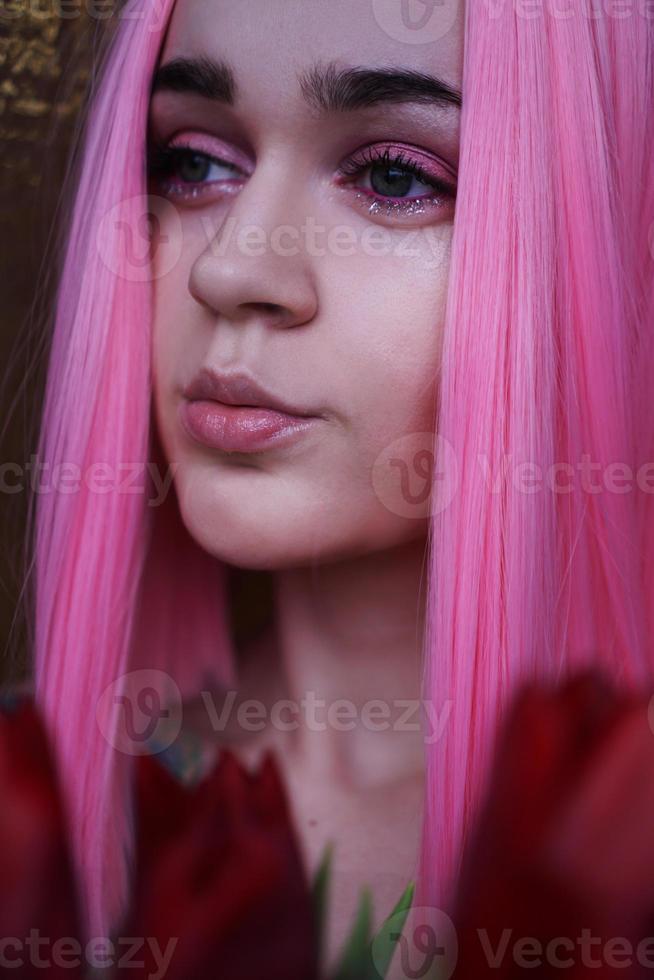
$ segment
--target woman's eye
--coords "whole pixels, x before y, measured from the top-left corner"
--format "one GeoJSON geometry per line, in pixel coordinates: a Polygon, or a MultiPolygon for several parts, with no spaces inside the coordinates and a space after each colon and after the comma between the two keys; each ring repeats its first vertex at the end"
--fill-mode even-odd
{"type": "MultiPolygon", "coordinates": [[[[456,197],[456,183],[441,179],[434,164],[423,154],[424,164],[397,147],[382,150],[372,147],[365,150],[338,168],[339,183],[357,190],[359,202],[372,214],[392,215],[402,216],[425,212],[428,208],[441,210],[452,207],[456,197]]],[[[151,145],[148,155],[148,177],[157,193],[181,200],[197,199],[213,191],[218,184],[221,190],[234,189],[244,178],[243,170],[234,164],[188,145],[151,145]]]]}
{"type": "Polygon", "coordinates": [[[196,197],[213,184],[228,181],[240,180],[242,173],[236,165],[209,155],[190,146],[174,145],[172,146],[155,146],[150,149],[148,164],[148,176],[160,192],[175,197],[196,197]]]}
{"type": "Polygon", "coordinates": [[[426,180],[422,181],[417,177],[415,173],[399,166],[374,163],[370,169],[369,179],[372,190],[381,196],[399,197],[400,198],[417,196],[425,190],[429,191],[431,185],[426,180]],[[411,195],[410,191],[416,183],[419,186],[417,195],[411,195]]]}
{"type": "Polygon", "coordinates": [[[451,205],[456,197],[456,185],[440,178],[436,172],[432,172],[402,151],[387,149],[383,151],[368,148],[363,154],[341,166],[340,173],[344,179],[342,183],[356,188],[360,193],[361,202],[367,206],[371,213],[414,213],[423,211],[428,207],[445,207],[451,205]],[[363,183],[358,181],[363,176],[363,183]]]}

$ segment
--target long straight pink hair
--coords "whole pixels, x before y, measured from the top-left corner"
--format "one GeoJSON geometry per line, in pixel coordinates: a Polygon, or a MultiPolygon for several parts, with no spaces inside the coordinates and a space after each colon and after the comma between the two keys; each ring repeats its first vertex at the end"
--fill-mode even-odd
{"type": "MultiPolygon", "coordinates": [[[[437,422],[459,461],[457,491],[447,507],[434,506],[429,539],[429,593],[424,652],[424,696],[449,712],[442,736],[427,752],[427,782],[417,902],[447,907],[462,848],[488,769],[496,725],[515,686],[528,677],[557,677],[583,663],[598,662],[629,684],[652,674],[652,494],[639,489],[587,493],[580,485],[578,467],[585,453],[603,469],[618,462],[637,470],[654,449],[653,357],[654,83],[652,23],[633,9],[626,18],[544,6],[536,17],[508,2],[469,0],[466,13],[460,166],[437,422]],[[546,479],[537,493],[515,488],[515,467],[526,462],[548,473],[555,462],[569,462],[577,473],[572,493],[554,493],[546,479]]],[[[44,493],[35,501],[35,691],[55,743],[85,900],[88,935],[107,935],[124,910],[133,843],[128,784],[130,757],[117,750],[121,677],[143,667],[168,673],[186,697],[210,682],[233,683],[235,670],[223,565],[198,548],[182,526],[175,501],[149,508],[147,479],[140,492],[44,493]],[[108,690],[114,706],[99,726],[95,711],[108,690]]],[[[124,222],[137,228],[146,189],[145,142],[150,82],[174,0],[127,0],[89,107],[59,287],[38,457],[50,466],[75,463],[83,473],[99,461],[117,476],[126,463],[143,465],[156,454],[151,423],[152,281],[134,276],[125,255],[124,222]],[[105,220],[119,204],[122,223],[105,220]]]]}
{"type": "Polygon", "coordinates": [[[449,441],[458,464],[458,489],[446,508],[433,493],[430,573],[424,666],[424,695],[447,715],[442,737],[428,757],[418,902],[448,909],[466,836],[488,773],[498,722],[517,684],[530,680],[556,681],[589,663],[603,668],[616,683],[639,684],[651,679],[654,665],[652,568],[654,467],[640,469],[652,456],[654,429],[654,238],[654,22],[633,10],[619,17],[578,4],[544,3],[538,12],[507,2],[471,3],[467,6],[460,169],[445,331],[438,425],[439,436],[449,441]],[[617,490],[631,472],[631,490],[617,490]]]}

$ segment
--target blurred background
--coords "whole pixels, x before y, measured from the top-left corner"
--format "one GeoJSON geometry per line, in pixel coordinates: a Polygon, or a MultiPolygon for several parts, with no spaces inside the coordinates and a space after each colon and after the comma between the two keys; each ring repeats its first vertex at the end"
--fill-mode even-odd
{"type": "Polygon", "coordinates": [[[52,281],[58,258],[53,243],[67,158],[86,97],[92,56],[105,30],[106,19],[101,7],[84,0],[0,0],[0,208],[3,228],[0,237],[0,281],[2,288],[0,343],[0,529],[2,544],[0,559],[0,682],[21,680],[26,671],[27,640],[21,593],[26,571],[25,532],[28,496],[26,475],[18,476],[35,451],[48,332],[47,318],[52,304],[52,281]]]}

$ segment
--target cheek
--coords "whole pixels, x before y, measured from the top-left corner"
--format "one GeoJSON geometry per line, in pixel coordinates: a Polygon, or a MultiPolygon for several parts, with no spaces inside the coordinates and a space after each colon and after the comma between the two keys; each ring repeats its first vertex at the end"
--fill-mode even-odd
{"type": "Polygon", "coordinates": [[[177,380],[175,369],[180,353],[180,331],[173,329],[175,314],[175,297],[181,294],[175,289],[171,289],[173,276],[171,273],[164,281],[160,280],[155,283],[153,291],[153,315],[151,356],[152,376],[152,409],[161,440],[170,459],[172,452],[172,435],[174,431],[173,404],[173,395],[174,385],[177,380]]]}
{"type": "Polygon", "coordinates": [[[366,488],[366,497],[361,502],[378,534],[410,535],[416,531],[417,520],[426,515],[428,490],[431,482],[429,462],[434,442],[435,411],[442,331],[442,324],[429,309],[413,313],[411,323],[390,316],[387,308],[385,320],[379,319],[376,342],[361,350],[361,382],[355,390],[357,423],[354,453],[361,480],[358,485],[366,488]]]}
{"type": "Polygon", "coordinates": [[[337,306],[330,311],[330,353],[334,366],[340,364],[341,402],[346,404],[356,422],[356,430],[369,465],[371,455],[381,452],[388,443],[403,435],[433,427],[437,380],[440,370],[448,279],[451,224],[432,228],[434,249],[427,251],[414,242],[414,254],[373,260],[359,256],[347,272],[357,278],[341,284],[337,306]]]}
{"type": "Polygon", "coordinates": [[[204,356],[201,331],[188,329],[197,318],[197,304],[189,292],[188,285],[193,256],[187,249],[171,269],[157,276],[156,265],[152,291],[152,339],[151,354],[153,403],[162,440],[171,448],[171,435],[177,428],[176,407],[177,399],[176,390],[182,383],[189,380],[204,356]]]}
{"type": "Polygon", "coordinates": [[[426,530],[433,457],[436,400],[442,348],[448,270],[444,265],[438,270],[393,261],[384,269],[379,265],[362,270],[367,273],[346,281],[355,272],[352,265],[341,279],[341,290],[332,292],[323,340],[322,377],[330,380],[335,402],[343,408],[346,424],[325,444],[320,466],[309,473],[315,487],[317,472],[320,476],[320,493],[325,509],[325,525],[365,542],[368,547],[388,546],[420,535],[426,530]]]}

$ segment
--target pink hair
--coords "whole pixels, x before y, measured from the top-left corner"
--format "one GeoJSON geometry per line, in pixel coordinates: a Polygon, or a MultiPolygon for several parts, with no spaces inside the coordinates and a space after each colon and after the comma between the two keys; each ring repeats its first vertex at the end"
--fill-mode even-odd
{"type": "MultiPolygon", "coordinates": [[[[652,24],[634,11],[626,18],[518,14],[510,2],[468,0],[466,14],[461,154],[440,389],[438,433],[449,441],[459,463],[457,492],[447,507],[434,506],[429,541],[429,587],[423,696],[450,709],[442,737],[428,751],[425,814],[416,904],[446,905],[465,837],[489,764],[494,728],[516,684],[529,677],[556,677],[588,661],[601,661],[617,677],[631,683],[651,676],[653,596],[647,555],[654,554],[648,493],[518,492],[509,478],[492,494],[476,461],[483,455],[492,476],[502,472],[503,455],[544,468],[558,461],[623,462],[633,468],[653,456],[654,368],[651,346],[653,283],[649,222],[654,218],[652,24]]],[[[37,502],[35,546],[36,585],[35,690],[55,743],[71,821],[90,935],[107,934],[124,909],[133,836],[127,789],[130,759],[113,746],[120,708],[117,701],[101,731],[94,713],[106,689],[118,692],[124,673],[143,667],[167,671],[187,696],[211,679],[232,684],[235,667],[225,596],[225,567],[200,549],[183,528],[175,502],[149,509],[145,493],[92,493],[83,485],[77,494],[41,494],[37,502]]],[[[102,220],[120,203],[122,219],[136,228],[145,185],[145,138],[150,82],[174,0],[129,0],[105,61],[89,114],[58,296],[39,453],[51,466],[140,463],[152,458],[150,355],[153,283],[132,276],[118,226],[102,220]]]]}
{"type": "MultiPolygon", "coordinates": [[[[106,935],[123,913],[134,836],[127,789],[131,758],[116,750],[123,674],[144,667],[167,671],[185,697],[214,680],[233,682],[234,658],[225,610],[225,567],[197,546],[183,527],[174,501],[149,508],[145,491],[92,492],[83,478],[78,493],[41,493],[36,506],[35,561],[36,579],[35,694],[53,739],[73,833],[76,862],[85,898],[87,934],[106,935]],[[107,689],[114,695],[109,716],[97,723],[96,712],[107,689]]],[[[150,84],[172,0],[159,7],[148,0],[135,0],[122,9],[117,37],[107,50],[101,83],[91,105],[58,296],[38,455],[53,470],[61,463],[76,465],[84,476],[98,462],[126,488],[126,465],[143,465],[159,452],[155,433],[150,433],[152,282],[136,278],[123,241],[124,228],[139,229],[145,193],[146,131],[150,84]],[[117,206],[120,220],[105,220],[117,206]]]]}
{"type": "Polygon", "coordinates": [[[634,684],[652,677],[653,564],[652,471],[649,494],[635,487],[627,493],[579,491],[579,475],[573,493],[552,492],[548,480],[554,463],[579,464],[586,453],[604,476],[610,463],[628,463],[634,476],[643,462],[654,459],[653,259],[651,235],[654,216],[654,24],[632,10],[626,19],[583,16],[580,3],[567,18],[560,9],[518,12],[512,4],[469,1],[466,16],[460,169],[444,335],[438,433],[451,444],[458,463],[458,489],[448,507],[439,510],[439,493],[432,494],[431,556],[424,666],[424,696],[449,712],[442,737],[427,756],[426,794],[417,903],[449,908],[464,843],[488,772],[498,721],[517,684],[531,679],[556,680],[590,662],[601,666],[617,681],[634,684]],[[535,464],[544,478],[537,492],[527,492],[513,481],[522,463],[535,464]],[[483,472],[493,481],[509,458],[508,477],[491,492],[483,472]]]}

